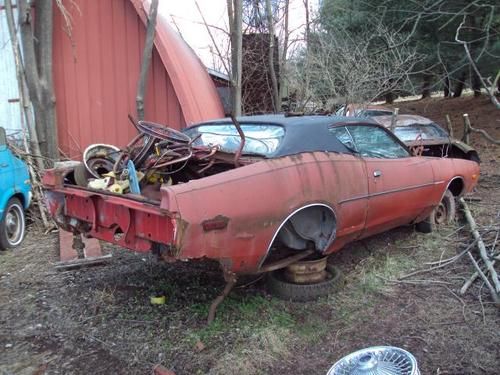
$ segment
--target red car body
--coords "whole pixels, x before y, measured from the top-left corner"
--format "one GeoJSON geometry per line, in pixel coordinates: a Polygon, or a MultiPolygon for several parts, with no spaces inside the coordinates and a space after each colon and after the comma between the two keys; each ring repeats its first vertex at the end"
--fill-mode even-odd
{"type": "MultiPolygon", "coordinates": [[[[184,260],[206,258],[218,260],[224,268],[236,273],[257,273],[265,263],[279,238],[292,245],[298,241],[286,241],[286,229],[290,222],[299,235],[316,243],[316,251],[329,254],[340,249],[347,243],[400,226],[424,220],[439,203],[448,188],[456,195],[471,191],[479,176],[479,164],[466,160],[430,157],[408,157],[388,158],[370,157],[354,152],[309,151],[291,152],[282,156],[262,158],[253,163],[210,176],[180,184],[161,187],[161,198],[160,202],[133,195],[120,195],[82,188],[66,183],[64,177],[72,168],[62,167],[47,171],[43,178],[48,206],[56,221],[65,229],[78,232],[140,252],[156,252],[167,260],[184,260]]],[[[341,119],[333,117],[320,120],[328,125],[325,129],[339,128],[347,124],[341,119]]],[[[281,116],[276,124],[288,121],[281,116]]],[[[395,142],[401,142],[384,129],[395,142]]],[[[301,118],[293,120],[300,127],[301,118]]],[[[378,125],[368,123],[370,127],[383,128],[378,125]]],[[[362,120],[354,118],[349,124],[362,120]]]]}

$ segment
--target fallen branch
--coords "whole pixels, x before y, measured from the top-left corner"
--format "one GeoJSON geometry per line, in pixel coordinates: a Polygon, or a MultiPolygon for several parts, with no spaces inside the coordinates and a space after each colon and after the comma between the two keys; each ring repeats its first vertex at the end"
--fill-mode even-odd
{"type": "MultiPolygon", "coordinates": [[[[480,276],[478,271],[476,271],[464,284],[460,290],[460,295],[464,295],[467,291],[470,286],[474,283],[476,279],[480,276]]],[[[495,259],[493,262],[492,260],[492,264],[495,265],[496,261],[495,259]]]]}
{"type": "Polygon", "coordinates": [[[477,247],[478,247],[480,256],[486,267],[486,269],[489,273],[491,277],[493,285],[492,285],[473,257],[472,254],[468,253],[469,257],[473,263],[476,268],[478,273],[483,279],[490,290],[494,301],[497,303],[500,303],[499,292],[500,294],[500,284],[497,273],[494,267],[493,263],[490,259],[487,253],[485,245],[477,229],[477,225],[465,200],[461,197],[459,201],[463,208],[467,222],[468,222],[470,230],[477,241],[477,247]]]}
{"type": "Polygon", "coordinates": [[[229,294],[232,289],[236,283],[237,279],[235,273],[225,272],[226,285],[223,291],[219,296],[215,298],[210,307],[207,320],[207,324],[210,325],[214,321],[216,313],[216,309],[229,294]]]}
{"type": "Polygon", "coordinates": [[[415,275],[432,271],[441,268],[445,267],[453,263],[459,259],[464,255],[469,252],[469,251],[478,241],[476,238],[467,248],[460,253],[456,255],[455,256],[442,261],[432,262],[427,264],[436,264],[438,265],[428,268],[429,269],[418,270],[405,275],[399,277],[397,280],[401,281],[402,280],[415,275]]]}
{"type": "Polygon", "coordinates": [[[495,303],[499,304],[500,303],[500,299],[494,288],[490,282],[489,281],[487,277],[481,269],[476,261],[470,252],[467,253],[467,254],[477,271],[479,276],[483,279],[484,282],[487,286],[490,291],[490,292],[495,303]]]}

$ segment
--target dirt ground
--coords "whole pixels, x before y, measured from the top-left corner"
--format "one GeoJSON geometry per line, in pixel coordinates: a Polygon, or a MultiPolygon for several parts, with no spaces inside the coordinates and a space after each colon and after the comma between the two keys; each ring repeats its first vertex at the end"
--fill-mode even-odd
{"type": "MultiPolygon", "coordinates": [[[[160,363],[179,374],[325,374],[338,359],[357,349],[377,345],[393,345],[407,349],[416,356],[422,374],[498,374],[500,366],[500,315],[484,286],[478,281],[465,296],[459,296],[457,291],[473,272],[470,262],[464,258],[443,269],[416,275],[401,282],[392,282],[400,276],[426,267],[424,263],[452,256],[471,242],[469,235],[460,222],[428,235],[417,233],[410,227],[400,228],[346,247],[329,259],[345,274],[345,284],[340,290],[317,302],[297,303],[278,300],[267,293],[264,279],[245,280],[220,307],[215,322],[208,327],[205,322],[210,301],[221,291],[223,280],[217,265],[209,263],[158,264],[153,258],[110,246],[104,246],[105,253],[113,253],[112,261],[106,265],[61,272],[55,271],[54,264],[58,260],[56,234],[44,235],[30,230],[22,247],[14,251],[0,252],[0,374],[148,374],[154,364],[160,363]],[[150,305],[149,300],[152,294],[165,294],[168,302],[159,306],[150,305]]],[[[468,111],[473,125],[485,129],[498,139],[500,135],[500,115],[486,99],[459,98],[455,99],[437,99],[397,104],[403,110],[419,113],[443,124],[445,113],[452,115],[456,134],[460,136],[462,127],[461,113],[468,111]]],[[[480,151],[482,172],[479,186],[470,205],[479,225],[498,229],[500,222],[500,147],[491,145],[474,134],[473,145],[480,151]]]]}

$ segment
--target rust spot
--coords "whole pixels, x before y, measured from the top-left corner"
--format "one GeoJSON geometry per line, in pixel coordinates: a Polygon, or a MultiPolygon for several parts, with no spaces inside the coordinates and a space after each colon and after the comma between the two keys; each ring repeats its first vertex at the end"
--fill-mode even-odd
{"type": "Polygon", "coordinates": [[[178,216],[175,220],[175,225],[176,227],[175,232],[175,236],[174,240],[176,245],[172,247],[172,252],[173,256],[178,256],[182,250],[185,235],[189,226],[189,223],[179,217],[178,216]]]}
{"type": "Polygon", "coordinates": [[[229,218],[225,216],[221,215],[217,215],[216,217],[209,219],[206,220],[201,223],[204,231],[206,232],[214,230],[221,230],[226,228],[228,224],[229,220],[229,218]]]}

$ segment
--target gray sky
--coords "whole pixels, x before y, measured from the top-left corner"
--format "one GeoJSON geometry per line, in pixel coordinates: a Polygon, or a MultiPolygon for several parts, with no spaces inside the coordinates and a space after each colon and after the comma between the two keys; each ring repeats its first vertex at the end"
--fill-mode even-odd
{"type": "MultiPolygon", "coordinates": [[[[168,1],[163,0],[159,2],[159,12],[168,19],[174,28],[179,30],[182,36],[186,41],[195,51],[207,67],[222,70],[221,64],[214,60],[215,49],[197,8],[194,0],[168,1]]],[[[198,0],[198,4],[208,24],[226,30],[228,29],[226,4],[226,0],[198,0]]],[[[303,32],[303,26],[305,22],[305,16],[303,0],[290,0],[290,25],[289,29],[293,30],[290,40],[294,38],[299,38],[303,32]]],[[[224,33],[213,28],[213,34],[219,47],[223,54],[227,53],[228,43],[227,38],[224,33]]],[[[318,0],[310,0],[311,5],[316,9],[318,0]]]]}

